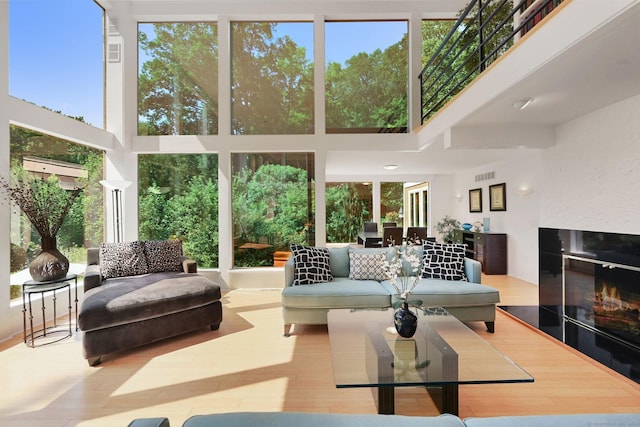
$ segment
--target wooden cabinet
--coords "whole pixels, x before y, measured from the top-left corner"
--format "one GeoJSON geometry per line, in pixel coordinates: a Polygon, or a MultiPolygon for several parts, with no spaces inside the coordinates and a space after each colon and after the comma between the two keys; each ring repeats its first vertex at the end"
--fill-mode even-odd
{"type": "Polygon", "coordinates": [[[479,261],[482,265],[483,272],[488,275],[502,275],[507,274],[507,235],[500,233],[486,233],[460,230],[456,230],[454,234],[454,242],[467,245],[466,252],[466,256],[479,261]]]}

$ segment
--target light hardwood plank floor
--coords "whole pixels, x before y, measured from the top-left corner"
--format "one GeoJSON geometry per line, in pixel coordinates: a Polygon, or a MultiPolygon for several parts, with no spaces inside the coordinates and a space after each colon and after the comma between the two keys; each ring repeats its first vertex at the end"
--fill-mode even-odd
{"type": "MultiPolygon", "coordinates": [[[[7,427],[20,426],[126,426],[132,418],[166,415],[174,426],[179,426],[190,415],[234,411],[287,411],[353,413],[375,413],[376,409],[370,389],[336,389],[332,377],[332,368],[326,326],[298,327],[290,338],[283,338],[279,289],[232,290],[223,296],[224,316],[219,332],[204,330],[106,358],[102,365],[91,369],[82,357],[79,333],[61,342],[33,349],[23,345],[21,334],[0,344],[0,425],[7,427]]],[[[460,386],[460,417],[501,415],[613,412],[640,412],[640,386],[498,310],[495,335],[487,333],[480,322],[469,326],[535,377],[535,382],[530,384],[477,385],[460,386]]],[[[503,304],[524,305],[537,303],[537,286],[506,276],[485,276],[483,282],[499,288],[503,304]]],[[[397,390],[396,413],[420,416],[437,415],[437,409],[423,388],[409,388],[397,390]]]]}

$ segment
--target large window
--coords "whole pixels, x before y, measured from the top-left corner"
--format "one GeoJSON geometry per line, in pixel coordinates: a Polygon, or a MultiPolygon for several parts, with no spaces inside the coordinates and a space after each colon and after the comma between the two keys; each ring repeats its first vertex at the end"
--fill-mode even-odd
{"type": "Polygon", "coordinates": [[[380,211],[382,222],[395,222],[399,227],[403,227],[403,188],[404,184],[401,182],[381,182],[380,185],[380,211]]]}
{"type": "Polygon", "coordinates": [[[314,132],[313,52],[313,23],[236,22],[231,24],[232,54],[232,134],[305,134],[314,132]]]}
{"type": "Polygon", "coordinates": [[[373,200],[371,183],[336,182],[326,183],[325,197],[326,201],[326,238],[328,243],[341,243],[356,242],[358,233],[363,230],[364,223],[372,220],[372,208],[373,200]]]}
{"type": "Polygon", "coordinates": [[[238,153],[232,155],[232,179],[234,267],[274,266],[288,251],[291,243],[310,245],[315,244],[314,231],[315,220],[314,211],[314,157],[312,153],[258,153],[246,154],[238,153]]]}
{"type": "Polygon", "coordinates": [[[9,91],[12,96],[84,121],[100,128],[104,126],[104,110],[103,9],[92,1],[63,1],[9,0],[9,91]]]}
{"type": "Polygon", "coordinates": [[[218,267],[218,205],[217,154],[150,154],[139,156],[138,164],[139,170],[139,238],[156,240],[169,239],[180,239],[183,243],[183,250],[185,254],[198,262],[199,267],[208,268],[218,267]]]}
{"type": "Polygon", "coordinates": [[[143,135],[209,135],[218,133],[218,40],[216,23],[156,23],[154,24],[139,24],[139,61],[140,67],[138,81],[138,134],[143,135]]]}
{"type": "Polygon", "coordinates": [[[325,75],[326,101],[326,133],[350,133],[407,132],[408,115],[407,96],[408,72],[407,22],[403,21],[377,22],[326,22],[326,70],[325,75]]]}
{"type": "Polygon", "coordinates": [[[422,183],[406,184],[404,190],[404,214],[405,224],[408,226],[417,226],[424,227],[428,226],[428,216],[429,212],[428,207],[428,195],[429,185],[426,181],[422,183]]]}
{"type": "MultiPolygon", "coordinates": [[[[83,146],[55,137],[15,126],[10,126],[10,158],[12,181],[20,174],[28,174],[37,179],[53,179],[59,186],[59,191],[68,191],[79,186],[83,190],[75,200],[56,237],[58,250],[70,260],[70,272],[82,273],[86,262],[86,248],[98,246],[103,240],[103,190],[99,182],[102,178],[103,164],[103,152],[83,146]]],[[[27,218],[17,207],[11,211],[11,240],[10,273],[11,295],[13,299],[20,295],[22,283],[31,278],[28,272],[28,265],[41,250],[39,234],[27,218]]]]}

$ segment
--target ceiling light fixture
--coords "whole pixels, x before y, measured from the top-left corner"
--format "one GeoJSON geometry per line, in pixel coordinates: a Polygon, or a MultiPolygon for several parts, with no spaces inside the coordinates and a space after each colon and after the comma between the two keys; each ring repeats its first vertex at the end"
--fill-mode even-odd
{"type": "Polygon", "coordinates": [[[394,170],[398,168],[398,165],[394,164],[386,164],[388,165],[384,165],[384,169],[389,170],[394,170]]]}
{"type": "Polygon", "coordinates": [[[516,101],[511,105],[516,109],[523,110],[529,106],[534,100],[534,98],[528,98],[516,101]]]}

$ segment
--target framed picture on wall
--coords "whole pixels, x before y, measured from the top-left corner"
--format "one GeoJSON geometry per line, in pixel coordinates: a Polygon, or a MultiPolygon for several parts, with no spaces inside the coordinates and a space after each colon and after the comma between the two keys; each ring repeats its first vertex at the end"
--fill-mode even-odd
{"type": "Polygon", "coordinates": [[[501,183],[503,184],[498,184],[489,186],[490,206],[490,211],[506,211],[506,183],[501,183]]]}
{"type": "Polygon", "coordinates": [[[482,189],[480,188],[469,190],[469,212],[482,212],[482,189]]]}

